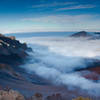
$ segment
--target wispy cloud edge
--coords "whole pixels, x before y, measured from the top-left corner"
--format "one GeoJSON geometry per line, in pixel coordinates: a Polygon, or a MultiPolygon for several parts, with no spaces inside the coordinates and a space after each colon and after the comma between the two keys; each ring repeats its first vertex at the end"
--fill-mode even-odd
{"type": "Polygon", "coordinates": [[[93,8],[97,7],[94,5],[77,5],[73,6],[61,8],[56,9],[56,11],[69,10],[70,10],[83,9],[93,8]]]}
{"type": "Polygon", "coordinates": [[[62,6],[74,4],[76,4],[76,2],[61,2],[57,3],[59,2],[56,2],[52,3],[49,4],[47,3],[48,4],[43,4],[33,5],[32,8],[36,8],[49,7],[62,6]]]}

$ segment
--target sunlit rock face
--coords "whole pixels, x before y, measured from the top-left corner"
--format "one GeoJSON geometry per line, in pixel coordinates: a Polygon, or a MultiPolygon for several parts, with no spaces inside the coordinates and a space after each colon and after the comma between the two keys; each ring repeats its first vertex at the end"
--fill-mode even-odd
{"type": "Polygon", "coordinates": [[[25,100],[24,97],[25,96],[23,96],[19,93],[15,91],[11,90],[8,91],[0,90],[0,100],[25,100]]]}

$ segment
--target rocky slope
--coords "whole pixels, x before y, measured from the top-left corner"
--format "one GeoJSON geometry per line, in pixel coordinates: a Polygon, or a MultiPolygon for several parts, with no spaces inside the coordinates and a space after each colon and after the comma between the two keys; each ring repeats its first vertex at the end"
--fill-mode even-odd
{"type": "MultiPolygon", "coordinates": [[[[44,97],[41,93],[37,93],[33,94],[34,95],[29,98],[25,98],[23,95],[16,91],[12,90],[0,90],[0,100],[69,100],[67,99],[62,97],[62,95],[58,93],[57,94],[53,94],[44,98],[44,97]]],[[[71,99],[74,100],[90,100],[92,99],[88,98],[79,97],[75,99],[71,99]]]]}
{"type": "Polygon", "coordinates": [[[11,86],[7,83],[15,84],[13,82],[13,80],[16,80],[23,79],[21,75],[20,76],[20,72],[21,74],[19,66],[25,63],[26,58],[27,60],[28,55],[26,51],[28,50],[32,50],[31,49],[27,47],[26,43],[21,43],[17,40],[16,39],[14,36],[9,37],[3,36],[5,35],[0,34],[0,86],[3,87],[9,87],[11,86]]]}
{"type": "Polygon", "coordinates": [[[28,48],[26,44],[24,43],[20,43],[17,39],[16,41],[15,37],[11,36],[12,37],[7,37],[1,34],[0,35],[0,62],[1,64],[16,65],[18,63],[20,63],[22,59],[24,59],[27,55],[26,51],[28,48]]]}

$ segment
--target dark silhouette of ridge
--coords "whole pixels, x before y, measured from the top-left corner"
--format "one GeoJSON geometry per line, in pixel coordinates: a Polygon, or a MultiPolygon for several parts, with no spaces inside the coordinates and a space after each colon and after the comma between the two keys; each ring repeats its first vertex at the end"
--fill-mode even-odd
{"type": "Polygon", "coordinates": [[[70,36],[72,37],[90,37],[91,35],[85,31],[81,31],[76,33],[72,35],[70,36]]]}

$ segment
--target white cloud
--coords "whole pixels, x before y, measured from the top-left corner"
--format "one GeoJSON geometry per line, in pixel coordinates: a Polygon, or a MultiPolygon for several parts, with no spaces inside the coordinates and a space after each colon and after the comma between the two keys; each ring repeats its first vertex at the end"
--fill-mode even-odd
{"type": "Polygon", "coordinates": [[[74,5],[76,6],[72,6],[63,8],[58,8],[57,11],[68,10],[69,10],[82,9],[95,8],[97,6],[93,5],[74,5]]]}
{"type": "Polygon", "coordinates": [[[86,14],[82,15],[53,15],[38,17],[33,17],[21,19],[22,20],[17,23],[19,24],[15,23],[13,24],[15,25],[11,24],[13,25],[6,24],[6,26],[0,26],[0,32],[5,33],[26,32],[40,32],[55,31],[79,31],[83,30],[88,31],[100,31],[100,26],[99,28],[100,24],[100,15],[93,15],[86,14]]]}
{"type": "Polygon", "coordinates": [[[67,23],[70,22],[68,23],[80,22],[84,20],[88,21],[86,20],[93,18],[95,15],[94,16],[90,15],[86,14],[88,15],[55,15],[45,16],[34,18],[25,18],[21,20],[26,21],[30,21],[35,22],[48,23],[54,23],[52,24],[56,23],[54,24],[58,23],[56,24],[60,23],[61,24],[62,23],[63,24],[67,22],[67,23]]]}
{"type": "Polygon", "coordinates": [[[60,3],[56,2],[52,2],[54,3],[47,4],[43,4],[33,5],[32,8],[36,8],[47,7],[52,7],[59,6],[63,6],[67,5],[76,4],[76,2],[58,2],[60,3]]]}
{"type": "Polygon", "coordinates": [[[23,21],[32,22],[34,23],[32,24],[36,24],[37,22],[37,24],[42,26],[49,30],[51,29],[51,30],[55,29],[59,31],[60,30],[66,31],[69,30],[67,31],[72,30],[77,31],[82,30],[86,30],[90,31],[93,30],[91,31],[96,30],[94,31],[99,30],[100,23],[100,19],[97,19],[97,16],[100,16],[100,15],[92,15],[86,14],[88,15],[54,15],[46,16],[35,18],[24,18],[23,21]]]}
{"type": "MultiPolygon", "coordinates": [[[[99,96],[100,94],[100,81],[98,82],[96,82],[86,79],[79,74],[81,73],[73,71],[76,69],[83,68],[84,68],[91,64],[97,59],[99,60],[100,54],[100,52],[98,51],[100,47],[99,44],[100,44],[100,40],[89,40],[85,38],[79,38],[63,37],[57,38],[59,37],[32,37],[30,38],[21,38],[22,41],[25,42],[29,43],[32,48],[34,51],[34,53],[31,53],[32,60],[24,66],[21,66],[27,69],[25,70],[32,72],[34,72],[41,77],[45,78],[49,80],[50,80],[57,85],[58,84],[63,84],[67,86],[77,86],[90,92],[96,92],[92,94],[95,95],[96,95],[97,92],[99,96]],[[85,59],[83,58],[87,58],[88,59],[85,59]],[[95,60],[93,60],[94,58],[95,60]]],[[[85,75],[87,75],[88,71],[87,72],[86,70],[85,75]]]]}

